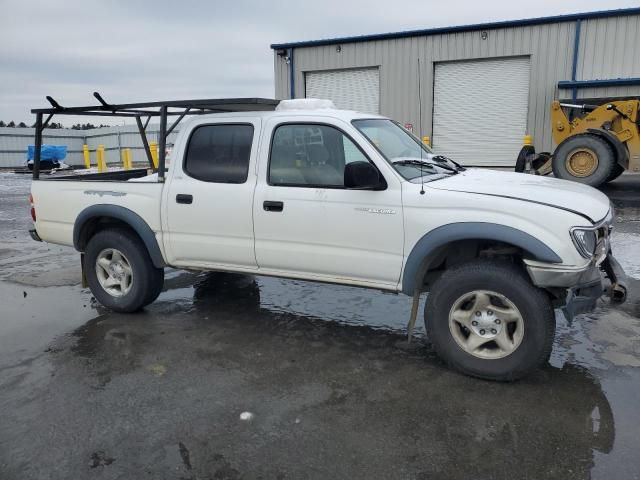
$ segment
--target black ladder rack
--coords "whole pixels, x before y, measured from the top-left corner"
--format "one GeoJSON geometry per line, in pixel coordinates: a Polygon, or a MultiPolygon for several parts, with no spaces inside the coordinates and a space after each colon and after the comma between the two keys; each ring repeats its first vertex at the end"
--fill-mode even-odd
{"type": "Polygon", "coordinates": [[[32,109],[31,113],[36,114],[35,133],[35,146],[33,172],[33,179],[38,181],[40,172],[40,162],[43,131],[55,115],[94,116],[127,117],[135,118],[149,164],[158,174],[158,182],[165,182],[166,138],[186,115],[199,115],[203,114],[251,111],[273,111],[278,104],[280,100],[261,98],[233,98],[180,100],[119,104],[108,104],[98,92],[94,92],[94,97],[98,100],[99,105],[75,107],[66,107],[61,105],[50,96],[46,97],[52,108],[32,109]],[[154,168],[153,162],[146,134],[146,128],[152,117],[160,117],[160,130],[158,146],[158,169],[154,168]],[[172,116],[179,117],[167,128],[167,119],[172,116]],[[44,114],[48,117],[43,121],[44,114]]]}

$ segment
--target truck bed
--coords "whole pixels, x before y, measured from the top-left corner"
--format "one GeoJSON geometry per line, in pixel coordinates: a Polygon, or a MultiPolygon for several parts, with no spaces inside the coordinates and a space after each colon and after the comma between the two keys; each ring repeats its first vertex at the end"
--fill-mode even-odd
{"type": "MultiPolygon", "coordinates": [[[[51,176],[43,176],[37,181],[33,181],[31,189],[36,216],[35,226],[38,234],[42,240],[53,243],[72,246],[74,225],[79,214],[84,210],[95,205],[106,205],[124,208],[144,219],[155,234],[161,237],[161,203],[163,183],[154,182],[126,181],[129,179],[147,176],[147,169],[134,170],[81,175],[51,176]]],[[[160,237],[157,241],[162,244],[160,237]]]]}

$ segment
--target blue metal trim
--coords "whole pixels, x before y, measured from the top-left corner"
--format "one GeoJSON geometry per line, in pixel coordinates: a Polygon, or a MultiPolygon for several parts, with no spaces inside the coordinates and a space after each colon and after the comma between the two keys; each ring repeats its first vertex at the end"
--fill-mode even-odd
{"type": "Polygon", "coordinates": [[[614,17],[640,14],[640,8],[629,8],[625,9],[619,9],[590,12],[515,20],[492,22],[448,27],[444,27],[378,34],[354,36],[275,44],[271,44],[271,49],[283,49],[297,47],[306,47],[363,42],[368,41],[394,39],[411,37],[464,32],[479,30],[539,25],[588,19],[614,17]]]}
{"type": "Polygon", "coordinates": [[[558,88],[565,89],[599,87],[629,86],[640,86],[640,77],[635,77],[633,78],[601,79],[587,80],[566,80],[558,82],[558,88]]]}
{"type": "Polygon", "coordinates": [[[289,65],[290,87],[290,99],[295,99],[295,79],[294,56],[294,48],[289,48],[288,56],[289,58],[289,65]]]}
{"type": "MultiPolygon", "coordinates": [[[[575,33],[573,54],[572,69],[572,73],[571,80],[576,82],[577,68],[578,58],[580,41],[581,23],[581,19],[577,19],[575,27],[575,33]]],[[[577,98],[577,88],[574,86],[572,94],[572,100],[575,102],[577,98]]]]}
{"type": "Polygon", "coordinates": [[[80,212],[74,224],[73,235],[73,241],[75,249],[81,252],[86,248],[86,239],[83,238],[84,234],[84,228],[91,219],[102,217],[109,217],[123,221],[135,231],[144,243],[148,251],[154,265],[159,269],[167,265],[163,258],[154,233],[145,221],[133,211],[121,206],[104,204],[98,204],[86,208],[80,212]]]}
{"type": "Polygon", "coordinates": [[[561,258],[549,247],[541,241],[527,233],[514,228],[498,224],[478,222],[465,222],[444,225],[433,230],[421,237],[413,248],[407,259],[402,278],[402,292],[408,295],[413,296],[417,284],[422,278],[441,247],[460,240],[490,240],[503,242],[519,247],[534,259],[542,262],[553,263],[562,263],[561,258]]]}

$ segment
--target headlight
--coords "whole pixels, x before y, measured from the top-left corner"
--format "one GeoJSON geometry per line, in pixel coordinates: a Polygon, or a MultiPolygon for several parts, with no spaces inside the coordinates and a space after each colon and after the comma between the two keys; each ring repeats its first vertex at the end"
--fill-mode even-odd
{"type": "Polygon", "coordinates": [[[582,256],[586,258],[592,258],[594,254],[597,242],[596,234],[594,230],[590,229],[573,228],[571,232],[572,239],[577,249],[582,256]]]}

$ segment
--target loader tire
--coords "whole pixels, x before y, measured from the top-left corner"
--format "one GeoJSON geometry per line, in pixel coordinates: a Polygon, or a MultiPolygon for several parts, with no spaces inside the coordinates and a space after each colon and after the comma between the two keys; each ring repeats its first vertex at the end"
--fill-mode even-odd
{"type": "Polygon", "coordinates": [[[617,164],[616,164],[613,169],[611,175],[607,178],[606,183],[610,182],[618,178],[626,170],[621,165],[617,164]]]}
{"type": "Polygon", "coordinates": [[[556,177],[581,183],[594,187],[600,186],[607,181],[613,173],[616,164],[614,151],[607,141],[595,135],[589,134],[581,134],[569,138],[560,144],[554,153],[553,164],[553,172],[556,177]]]}
{"type": "Polygon", "coordinates": [[[521,149],[518,155],[515,166],[515,173],[524,173],[525,171],[527,158],[531,155],[535,155],[535,148],[531,145],[524,145],[521,149]]]}

